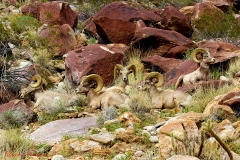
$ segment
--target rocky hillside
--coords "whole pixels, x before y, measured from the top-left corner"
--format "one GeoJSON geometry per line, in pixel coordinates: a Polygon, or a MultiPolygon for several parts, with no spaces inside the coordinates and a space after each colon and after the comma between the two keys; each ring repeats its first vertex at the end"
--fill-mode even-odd
{"type": "Polygon", "coordinates": [[[193,160],[197,159],[206,160],[240,160],[240,110],[239,106],[240,84],[240,22],[240,1],[214,0],[192,1],[138,1],[93,1],[89,0],[81,1],[27,1],[3,0],[0,4],[0,67],[1,71],[0,100],[0,159],[17,159],[40,160],[44,159],[61,160],[98,160],[102,159],[125,160],[193,160]],[[183,78],[182,84],[178,83],[183,75],[193,73],[189,78],[183,78]]]}

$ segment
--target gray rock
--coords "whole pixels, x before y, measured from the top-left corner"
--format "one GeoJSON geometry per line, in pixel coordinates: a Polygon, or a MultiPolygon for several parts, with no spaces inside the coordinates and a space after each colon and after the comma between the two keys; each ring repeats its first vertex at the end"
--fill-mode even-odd
{"type": "Polygon", "coordinates": [[[92,117],[87,117],[85,118],[68,119],[53,121],[48,123],[42,126],[35,131],[29,135],[29,138],[37,143],[43,143],[52,144],[56,143],[60,141],[64,135],[81,136],[86,135],[86,132],[87,134],[89,128],[97,125],[96,122],[96,118],[92,117]]]}

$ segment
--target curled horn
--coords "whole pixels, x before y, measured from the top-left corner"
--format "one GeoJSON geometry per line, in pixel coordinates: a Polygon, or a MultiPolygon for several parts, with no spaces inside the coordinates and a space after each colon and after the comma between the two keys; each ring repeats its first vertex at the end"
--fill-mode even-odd
{"type": "Polygon", "coordinates": [[[92,90],[95,92],[96,92],[100,91],[103,87],[103,81],[102,77],[97,74],[90,74],[92,75],[84,76],[81,78],[81,83],[93,81],[96,81],[97,85],[97,87],[92,90]]]}
{"type": "Polygon", "coordinates": [[[159,81],[155,84],[153,84],[157,87],[159,87],[164,83],[164,79],[163,75],[158,72],[153,72],[149,73],[146,77],[145,80],[151,80],[153,78],[157,78],[158,80],[159,81]]]}
{"type": "Polygon", "coordinates": [[[114,68],[114,79],[116,79],[117,74],[117,70],[120,70],[124,67],[120,64],[116,64],[114,68]]]}
{"type": "Polygon", "coordinates": [[[32,78],[32,80],[30,84],[28,85],[31,87],[36,88],[40,86],[42,82],[42,79],[40,75],[34,75],[32,78]]]}
{"type": "Polygon", "coordinates": [[[202,60],[198,60],[196,56],[197,56],[198,53],[209,54],[209,53],[206,49],[200,48],[198,48],[194,50],[192,54],[192,58],[196,63],[200,63],[201,61],[202,60]]]}
{"type": "Polygon", "coordinates": [[[132,70],[135,78],[136,78],[136,67],[133,63],[132,65],[129,65],[127,66],[128,70],[132,70]]]}

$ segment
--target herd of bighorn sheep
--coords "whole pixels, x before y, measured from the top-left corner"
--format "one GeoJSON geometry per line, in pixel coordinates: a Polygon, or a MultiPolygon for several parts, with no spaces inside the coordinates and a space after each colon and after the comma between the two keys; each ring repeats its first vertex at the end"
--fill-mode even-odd
{"type": "MultiPolygon", "coordinates": [[[[87,98],[87,102],[89,107],[93,109],[102,108],[100,109],[106,108],[112,106],[119,108],[123,107],[127,108],[131,108],[131,100],[129,94],[131,90],[131,86],[129,84],[129,74],[133,73],[135,80],[136,78],[136,66],[131,64],[127,66],[124,66],[120,64],[116,64],[114,68],[114,79],[116,79],[118,75],[121,75],[121,80],[119,84],[111,87],[106,87],[101,76],[97,74],[86,75],[81,78],[79,86],[75,89],[75,93],[85,94],[87,98]]],[[[164,78],[162,74],[157,72],[150,72],[144,79],[139,86],[138,89],[143,91],[147,91],[151,100],[153,109],[171,109],[175,108],[191,106],[192,96],[189,94],[179,90],[164,89],[160,87],[164,84],[164,78]]],[[[211,56],[209,50],[202,48],[197,48],[192,52],[192,57],[195,62],[200,64],[199,68],[193,72],[186,75],[181,75],[178,79],[175,85],[175,89],[181,86],[197,83],[199,81],[208,81],[211,77],[210,69],[209,65],[215,62],[215,59],[211,56]]],[[[48,83],[38,75],[33,77],[32,81],[27,88],[21,89],[20,94],[20,98],[25,100],[29,105],[30,97],[30,93],[35,93],[39,91],[43,91],[48,83]]]]}

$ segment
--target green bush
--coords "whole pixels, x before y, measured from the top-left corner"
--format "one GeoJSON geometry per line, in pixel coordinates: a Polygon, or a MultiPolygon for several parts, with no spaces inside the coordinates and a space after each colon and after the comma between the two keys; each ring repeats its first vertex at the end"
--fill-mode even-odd
{"type": "Polygon", "coordinates": [[[194,35],[197,37],[192,37],[192,39],[198,40],[215,38],[219,38],[236,37],[234,38],[240,37],[240,26],[237,20],[236,20],[232,11],[228,11],[228,12],[223,14],[219,12],[221,11],[215,10],[205,10],[203,14],[197,19],[192,22],[193,25],[196,29],[194,35]],[[221,16],[218,15],[220,14],[221,16]]]}
{"type": "Polygon", "coordinates": [[[37,29],[40,25],[40,24],[36,18],[29,16],[21,15],[23,16],[18,16],[11,21],[10,24],[10,25],[12,29],[15,33],[21,33],[25,31],[28,31],[32,29],[36,29],[37,31],[37,29]]]}

